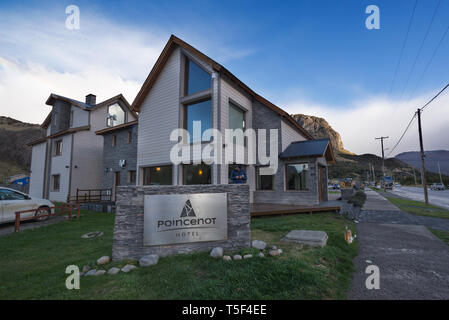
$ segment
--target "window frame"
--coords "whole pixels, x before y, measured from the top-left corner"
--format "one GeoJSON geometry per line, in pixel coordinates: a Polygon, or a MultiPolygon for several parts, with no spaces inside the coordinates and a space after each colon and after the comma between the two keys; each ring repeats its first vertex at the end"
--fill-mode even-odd
{"type": "Polygon", "coordinates": [[[309,174],[310,166],[309,162],[292,162],[290,163],[285,163],[284,168],[284,191],[289,192],[308,192],[310,191],[309,182],[309,174]],[[287,169],[289,165],[307,165],[307,171],[305,179],[305,187],[307,188],[303,189],[288,189],[287,170],[287,169]]]}
{"type": "Polygon", "coordinates": [[[196,164],[192,163],[182,164],[182,185],[196,185],[192,183],[191,184],[187,184],[186,181],[186,176],[185,171],[187,166],[200,165],[204,165],[209,167],[210,169],[210,182],[208,183],[202,183],[199,185],[212,185],[213,183],[213,166],[211,165],[209,165],[203,162],[199,163],[201,164],[196,164]]]}
{"type": "Polygon", "coordinates": [[[153,165],[149,166],[141,167],[142,178],[138,180],[140,180],[142,181],[142,185],[148,185],[146,186],[157,185],[173,185],[173,175],[174,169],[173,164],[162,164],[160,165],[153,165]],[[147,178],[146,170],[148,170],[148,174],[149,174],[151,178],[151,174],[150,170],[153,168],[159,168],[164,167],[168,167],[171,169],[171,173],[170,178],[171,176],[170,183],[171,184],[151,184],[151,180],[149,184],[145,183],[147,182],[146,176],[147,178]]]}
{"type": "Polygon", "coordinates": [[[132,132],[133,131],[129,130],[127,132],[127,142],[129,145],[132,141],[132,132]]]}
{"type": "Polygon", "coordinates": [[[136,170],[128,170],[127,179],[127,183],[130,184],[134,184],[132,183],[136,184],[136,179],[137,175],[136,174],[136,170]],[[134,174],[134,179],[131,179],[134,174]],[[135,181],[132,181],[133,180],[135,181]]]}
{"type": "Polygon", "coordinates": [[[269,175],[270,177],[271,175],[271,189],[260,189],[259,187],[259,183],[258,183],[261,176],[259,173],[261,168],[265,166],[256,166],[255,169],[255,185],[256,191],[269,192],[273,192],[274,190],[274,180],[275,174],[269,175]]]}
{"type": "Polygon", "coordinates": [[[117,143],[117,135],[115,134],[113,134],[111,138],[111,145],[112,147],[116,147],[117,143]]]}
{"type": "Polygon", "coordinates": [[[185,97],[192,96],[200,93],[207,92],[211,90],[213,86],[213,80],[211,72],[206,69],[199,63],[189,56],[185,54],[183,54],[184,64],[183,76],[183,80],[184,84],[183,85],[182,96],[185,97]],[[210,76],[210,86],[209,88],[194,92],[189,94],[188,92],[189,86],[188,87],[189,81],[189,77],[190,67],[189,63],[190,61],[196,65],[202,70],[210,76]]]}
{"type": "Polygon", "coordinates": [[[58,139],[54,141],[54,149],[53,156],[55,157],[62,156],[63,150],[63,139],[58,139]],[[58,147],[59,145],[59,149],[58,147]]]}
{"type": "Polygon", "coordinates": [[[115,127],[116,126],[121,124],[114,125],[110,125],[109,122],[110,121],[109,114],[110,116],[109,108],[112,106],[118,105],[120,108],[124,113],[124,120],[122,124],[128,123],[127,122],[128,114],[126,110],[121,106],[119,102],[115,102],[107,106],[106,113],[106,127],[109,128],[115,127]]]}
{"type": "Polygon", "coordinates": [[[59,174],[54,174],[50,177],[52,177],[51,186],[51,191],[55,192],[59,192],[60,190],[60,179],[61,175],[59,174]],[[57,188],[55,187],[56,177],[57,179],[57,188]]]}
{"type": "Polygon", "coordinates": [[[187,116],[188,112],[187,110],[189,106],[197,104],[204,102],[210,101],[210,121],[211,125],[210,128],[202,129],[201,137],[201,141],[193,141],[193,136],[190,137],[189,141],[185,140],[188,144],[203,143],[208,143],[212,141],[212,137],[208,140],[203,140],[203,132],[208,129],[212,129],[213,127],[213,111],[212,98],[209,94],[204,97],[190,101],[187,102],[183,104],[183,127],[188,133],[188,118],[187,116]]]}

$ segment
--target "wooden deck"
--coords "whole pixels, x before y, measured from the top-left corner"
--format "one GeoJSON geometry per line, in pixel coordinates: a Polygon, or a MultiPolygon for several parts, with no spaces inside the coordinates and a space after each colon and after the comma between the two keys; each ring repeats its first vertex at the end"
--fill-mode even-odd
{"type": "Polygon", "coordinates": [[[317,212],[334,212],[340,210],[340,206],[332,202],[328,203],[324,202],[324,203],[314,206],[310,206],[290,205],[284,204],[262,203],[255,203],[250,205],[250,212],[252,217],[262,216],[277,215],[292,214],[307,213],[311,214],[317,212]]]}

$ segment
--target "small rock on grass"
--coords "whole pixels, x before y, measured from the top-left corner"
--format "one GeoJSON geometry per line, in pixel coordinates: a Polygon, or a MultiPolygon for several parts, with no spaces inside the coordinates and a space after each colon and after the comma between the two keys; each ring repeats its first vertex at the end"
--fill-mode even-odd
{"type": "Polygon", "coordinates": [[[83,265],[82,272],[84,273],[88,272],[91,268],[90,266],[86,265],[84,267],[83,265]]]}
{"type": "Polygon", "coordinates": [[[96,276],[103,275],[107,272],[104,270],[97,270],[95,274],[94,275],[96,276]]]}
{"type": "Polygon", "coordinates": [[[270,256],[280,256],[281,253],[277,250],[270,250],[269,253],[270,256]]]}
{"type": "Polygon", "coordinates": [[[242,260],[242,256],[240,255],[234,255],[233,258],[233,260],[242,260]]]}
{"type": "Polygon", "coordinates": [[[119,273],[120,271],[120,269],[116,267],[112,267],[112,268],[108,270],[107,274],[113,275],[119,273]]]}
{"type": "Polygon", "coordinates": [[[134,269],[138,268],[137,267],[133,265],[129,264],[125,265],[121,270],[123,272],[127,273],[134,269]]]}
{"type": "Polygon", "coordinates": [[[102,256],[102,257],[98,259],[96,263],[98,264],[96,265],[104,265],[110,262],[110,257],[108,256],[102,256]]]}
{"type": "Polygon", "coordinates": [[[224,257],[223,255],[223,260],[226,261],[232,261],[231,257],[229,255],[225,255],[224,257]]]}
{"type": "Polygon", "coordinates": [[[259,252],[258,255],[260,257],[265,257],[264,253],[263,252],[259,252]]]}
{"type": "Polygon", "coordinates": [[[247,254],[242,257],[245,259],[249,259],[253,257],[253,255],[251,254],[247,254]]]}
{"type": "Polygon", "coordinates": [[[156,254],[152,254],[144,256],[139,260],[139,264],[141,267],[145,267],[157,264],[158,262],[159,256],[156,254]]]}
{"type": "Polygon", "coordinates": [[[94,274],[98,271],[94,269],[92,269],[88,271],[85,275],[86,276],[96,275],[94,274]]]}
{"type": "Polygon", "coordinates": [[[263,241],[257,240],[253,240],[252,243],[252,247],[256,248],[260,250],[264,250],[267,244],[263,241]]]}
{"type": "Polygon", "coordinates": [[[210,256],[214,258],[221,258],[223,255],[223,248],[219,247],[215,247],[215,249],[214,247],[210,253],[210,256]]]}

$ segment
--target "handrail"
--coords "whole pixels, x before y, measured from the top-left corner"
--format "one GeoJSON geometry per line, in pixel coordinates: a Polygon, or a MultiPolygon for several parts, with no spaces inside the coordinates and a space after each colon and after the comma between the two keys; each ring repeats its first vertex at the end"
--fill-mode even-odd
{"type": "MultiPolygon", "coordinates": [[[[67,212],[69,219],[72,219],[73,204],[67,204],[63,203],[59,206],[55,203],[54,207],[45,207],[46,210],[50,210],[50,213],[37,216],[39,217],[48,217],[57,215],[61,215],[67,212]],[[66,208],[68,210],[60,210],[66,208]],[[59,212],[56,211],[59,209],[59,212]]],[[[35,212],[43,208],[38,208],[36,209],[32,209],[17,211],[15,213],[15,232],[19,232],[20,228],[20,222],[23,221],[33,220],[36,219],[36,216],[21,218],[20,215],[24,213],[35,212]]],[[[78,202],[76,205],[76,215],[79,220],[80,217],[80,205],[78,202]]]]}

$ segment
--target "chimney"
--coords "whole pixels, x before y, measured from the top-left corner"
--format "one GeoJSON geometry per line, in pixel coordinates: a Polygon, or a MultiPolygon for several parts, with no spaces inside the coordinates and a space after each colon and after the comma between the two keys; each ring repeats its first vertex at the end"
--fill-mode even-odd
{"type": "Polygon", "coordinates": [[[96,104],[96,96],[92,94],[89,94],[86,96],[85,103],[92,106],[96,104]]]}

